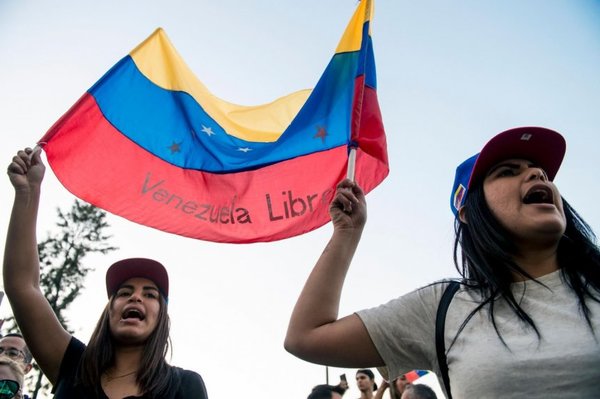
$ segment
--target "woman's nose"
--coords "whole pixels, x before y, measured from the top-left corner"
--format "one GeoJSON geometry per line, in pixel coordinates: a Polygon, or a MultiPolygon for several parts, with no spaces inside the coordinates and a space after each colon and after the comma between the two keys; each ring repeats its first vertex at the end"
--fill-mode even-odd
{"type": "Polygon", "coordinates": [[[130,295],[129,300],[131,302],[141,302],[142,300],[141,295],[138,293],[134,292],[130,295]]]}
{"type": "Polygon", "coordinates": [[[538,179],[545,182],[549,180],[545,172],[542,168],[536,167],[530,167],[528,173],[529,173],[528,178],[529,180],[538,179]]]}

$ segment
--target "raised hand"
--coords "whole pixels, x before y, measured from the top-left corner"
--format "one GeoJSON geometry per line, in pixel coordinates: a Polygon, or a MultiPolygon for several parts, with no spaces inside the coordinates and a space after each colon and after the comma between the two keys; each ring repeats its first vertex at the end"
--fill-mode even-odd
{"type": "Polygon", "coordinates": [[[330,215],[335,229],[362,229],[365,224],[367,214],[365,196],[361,188],[353,181],[346,179],[338,184],[335,196],[329,208],[330,215]]]}
{"type": "Polygon", "coordinates": [[[40,155],[41,150],[36,150],[35,152],[30,148],[25,148],[24,150],[20,150],[13,158],[11,163],[9,165],[7,171],[9,178],[16,191],[28,191],[35,187],[39,187],[44,176],[45,168],[40,155]]]}

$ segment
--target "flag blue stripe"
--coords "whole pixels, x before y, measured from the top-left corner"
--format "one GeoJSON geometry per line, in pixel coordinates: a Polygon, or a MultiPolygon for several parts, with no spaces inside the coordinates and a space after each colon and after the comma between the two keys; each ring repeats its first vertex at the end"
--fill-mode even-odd
{"type": "Polygon", "coordinates": [[[350,134],[350,116],[359,52],[338,54],[334,56],[305,104],[286,130],[276,142],[270,143],[245,141],[228,134],[220,127],[188,93],[163,89],[146,78],[139,70],[130,56],[125,57],[101,78],[88,92],[95,98],[105,118],[124,135],[140,146],[163,160],[180,167],[216,173],[225,173],[249,170],[315,152],[327,150],[348,143],[350,134]],[[326,130],[326,137],[315,136],[321,127],[326,130]],[[209,135],[202,131],[203,126],[210,128],[214,135],[209,135]]]}

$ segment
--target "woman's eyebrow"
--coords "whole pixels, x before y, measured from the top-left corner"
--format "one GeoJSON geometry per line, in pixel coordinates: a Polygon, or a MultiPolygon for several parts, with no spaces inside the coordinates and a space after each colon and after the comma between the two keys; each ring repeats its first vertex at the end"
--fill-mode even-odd
{"type": "MultiPolygon", "coordinates": [[[[119,286],[119,290],[124,289],[129,289],[133,290],[134,288],[134,286],[133,285],[125,284],[120,287],[119,286]]],[[[145,290],[152,290],[159,291],[157,287],[151,286],[143,286],[142,289],[145,290]]]]}
{"type": "Polygon", "coordinates": [[[509,161],[505,161],[507,162],[502,162],[497,164],[490,168],[490,169],[487,174],[488,175],[492,174],[494,171],[502,167],[507,167],[512,169],[516,169],[520,168],[520,164],[509,161]]]}
{"type": "MultiPolygon", "coordinates": [[[[503,167],[507,167],[511,169],[519,169],[524,164],[508,160],[507,161],[501,162],[497,164],[491,168],[490,169],[487,175],[489,175],[499,168],[503,167]]],[[[539,165],[531,161],[525,161],[526,165],[526,168],[537,167],[541,168],[542,169],[539,165]]]]}

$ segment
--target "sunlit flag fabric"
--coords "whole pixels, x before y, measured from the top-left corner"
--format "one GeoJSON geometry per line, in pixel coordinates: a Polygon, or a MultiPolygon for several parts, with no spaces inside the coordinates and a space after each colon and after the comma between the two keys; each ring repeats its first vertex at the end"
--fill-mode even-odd
{"type": "Polygon", "coordinates": [[[160,28],[107,72],[39,141],[56,176],[67,189],[85,201],[138,223],[180,235],[218,242],[244,243],[277,240],[305,233],[325,224],[329,220],[328,208],[337,184],[346,175],[349,147],[356,147],[356,180],[368,193],[389,174],[386,143],[376,92],[375,66],[370,33],[371,1],[363,0],[359,4],[330,62],[314,89],[300,91],[261,106],[240,106],[223,101],[210,93],[185,64],[160,28]]]}

